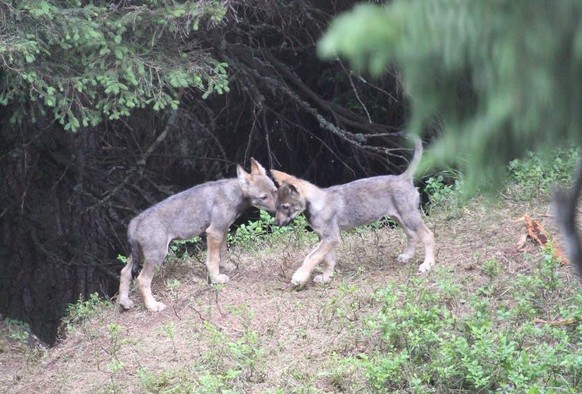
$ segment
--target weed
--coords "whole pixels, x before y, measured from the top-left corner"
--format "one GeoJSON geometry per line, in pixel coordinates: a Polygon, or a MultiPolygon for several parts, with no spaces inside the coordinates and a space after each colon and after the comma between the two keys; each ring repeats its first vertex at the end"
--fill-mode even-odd
{"type": "Polygon", "coordinates": [[[118,255],[116,259],[123,264],[127,264],[129,257],[124,255],[118,254],[118,255]]]}
{"type": "MultiPolygon", "coordinates": [[[[537,327],[534,319],[543,310],[547,311],[549,307],[545,300],[547,294],[559,285],[556,276],[557,263],[549,252],[534,268],[531,274],[519,275],[505,293],[507,298],[503,300],[510,308],[495,308],[490,301],[490,287],[485,286],[470,298],[469,313],[460,315],[447,300],[456,292],[449,292],[451,279],[444,279],[445,286],[430,286],[427,279],[411,278],[408,283],[399,286],[391,285],[375,295],[382,306],[381,312],[371,316],[368,322],[369,334],[375,336],[379,333],[382,340],[381,345],[356,357],[345,358],[346,363],[363,371],[369,389],[378,392],[408,391],[413,392],[455,391],[488,392],[492,391],[541,392],[549,389],[568,392],[582,384],[582,338],[579,320],[571,319],[574,328],[566,329],[549,325],[537,327]]],[[[567,308],[559,307],[565,316],[578,316],[582,307],[575,303],[582,298],[578,293],[567,308]]],[[[496,276],[500,266],[494,258],[484,263],[484,271],[496,276]]]]}
{"type": "Polygon", "coordinates": [[[121,335],[122,327],[115,323],[109,323],[107,326],[108,330],[109,346],[107,351],[111,358],[111,361],[107,364],[107,368],[110,372],[110,392],[119,392],[115,380],[117,374],[124,369],[125,365],[118,357],[118,353],[123,343],[121,335]]]}
{"type": "Polygon", "coordinates": [[[190,239],[184,240],[174,240],[170,243],[169,247],[172,257],[181,260],[191,255],[193,250],[194,251],[198,252],[202,250],[203,241],[201,237],[197,236],[190,239]]]}
{"type": "Polygon", "coordinates": [[[529,151],[523,159],[515,159],[509,163],[509,179],[518,187],[514,197],[520,200],[529,200],[545,194],[556,184],[562,184],[570,181],[575,163],[580,154],[580,148],[570,148],[572,149],[558,150],[546,155],[539,155],[529,151]]]}
{"type": "Polygon", "coordinates": [[[204,327],[209,336],[210,348],[203,356],[203,363],[197,367],[203,368],[203,377],[207,372],[211,372],[212,380],[208,375],[200,381],[201,385],[211,387],[219,386],[232,388],[243,381],[250,382],[260,382],[264,380],[263,351],[259,345],[259,333],[246,327],[239,338],[235,340],[231,340],[217,327],[206,320],[204,327]]]}
{"type": "Polygon", "coordinates": [[[122,344],[122,339],[121,335],[122,327],[115,323],[109,323],[107,326],[108,329],[109,347],[108,353],[112,356],[113,359],[117,360],[117,353],[120,349],[122,344]]]}
{"type": "Polygon", "coordinates": [[[147,368],[143,367],[138,369],[138,373],[141,385],[147,392],[158,393],[198,393],[201,391],[195,390],[195,377],[192,376],[192,372],[187,366],[176,370],[169,369],[156,374],[152,373],[147,368]]]}
{"type": "Polygon", "coordinates": [[[179,293],[178,290],[181,285],[181,282],[177,279],[173,278],[175,279],[170,279],[166,280],[166,286],[168,289],[173,299],[175,305],[177,303],[179,297],[179,293]]]}
{"type": "Polygon", "coordinates": [[[425,184],[424,191],[429,197],[429,210],[433,210],[437,208],[441,208],[454,205],[459,202],[462,191],[463,182],[462,175],[457,171],[449,170],[441,172],[437,175],[432,176],[427,179],[425,184]]]}
{"type": "Polygon", "coordinates": [[[503,272],[503,269],[499,262],[494,258],[493,258],[483,262],[482,266],[482,270],[489,276],[491,277],[495,277],[499,275],[503,272]]]}
{"type": "Polygon", "coordinates": [[[176,328],[174,322],[169,322],[169,323],[161,325],[161,329],[164,334],[169,338],[172,344],[172,348],[176,354],[177,350],[175,342],[175,330],[176,328]]]}
{"type": "Polygon", "coordinates": [[[141,385],[150,391],[158,391],[153,389],[155,388],[155,376],[145,367],[141,367],[137,370],[140,379],[141,385]]]}
{"type": "Polygon", "coordinates": [[[4,321],[8,329],[8,337],[13,340],[19,342],[25,343],[28,339],[30,335],[30,326],[25,322],[9,318],[6,318],[4,321]]]}
{"type": "Polygon", "coordinates": [[[66,316],[62,319],[61,328],[64,328],[65,332],[70,332],[74,330],[74,328],[84,321],[92,317],[100,308],[110,306],[112,305],[111,301],[100,298],[97,292],[91,294],[86,301],[82,295],[79,296],[79,300],[73,304],[69,304],[66,309],[66,316]]]}
{"type": "Polygon", "coordinates": [[[241,224],[235,231],[234,235],[229,233],[228,238],[229,244],[238,245],[250,249],[267,241],[271,242],[280,237],[293,232],[300,233],[308,226],[306,218],[302,215],[298,216],[289,226],[276,226],[274,217],[264,211],[260,211],[260,216],[258,220],[250,221],[246,224],[241,224]]]}

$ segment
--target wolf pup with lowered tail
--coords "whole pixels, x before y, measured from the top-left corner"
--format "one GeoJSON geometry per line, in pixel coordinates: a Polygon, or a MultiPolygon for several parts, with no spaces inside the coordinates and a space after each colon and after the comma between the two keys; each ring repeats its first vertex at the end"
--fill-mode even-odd
{"type": "Polygon", "coordinates": [[[433,233],[422,220],[419,205],[419,194],[413,183],[413,174],[419,164],[423,149],[421,140],[416,139],[414,156],[408,169],[402,174],[371,177],[323,189],[281,171],[271,170],[271,173],[279,185],[276,218],[276,225],[287,225],[298,215],[304,212],[309,224],[318,235],[321,243],[304,259],[302,266],[293,274],[292,281],[293,286],[303,286],[310,277],[312,271],[319,262],[323,260],[323,273],[314,277],[314,282],[322,283],[330,281],[333,275],[336,261],[336,249],[340,241],[340,230],[371,223],[385,216],[389,216],[396,220],[404,230],[408,243],[404,252],[397,257],[398,262],[405,262],[413,257],[418,240],[423,241],[425,254],[424,261],[419,268],[420,273],[429,271],[435,262],[433,233]]]}
{"type": "Polygon", "coordinates": [[[127,265],[121,270],[119,296],[120,305],[125,309],[130,309],[135,305],[129,297],[129,290],[133,272],[142,261],[144,266],[137,278],[138,286],[148,311],[161,311],[165,308],[164,304],[155,300],[151,291],[151,284],[154,273],[154,268],[162,263],[167,253],[169,242],[174,239],[189,239],[206,231],[207,237],[207,257],[206,264],[211,283],[226,283],[229,279],[227,275],[219,273],[219,267],[226,271],[232,270],[234,265],[226,262],[226,238],[229,227],[242,212],[251,206],[274,213],[276,208],[276,187],[272,180],[268,177],[264,168],[255,160],[251,158],[251,173],[247,173],[239,164],[237,168],[237,178],[213,181],[198,185],[168,198],[144,211],[130,222],[128,229],[128,241],[132,252],[127,265]]]}

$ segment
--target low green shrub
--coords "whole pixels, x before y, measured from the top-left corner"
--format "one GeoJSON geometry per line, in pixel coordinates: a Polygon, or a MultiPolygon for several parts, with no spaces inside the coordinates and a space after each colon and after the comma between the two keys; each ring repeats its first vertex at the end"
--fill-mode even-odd
{"type": "Polygon", "coordinates": [[[94,315],[98,311],[105,307],[112,305],[111,301],[99,297],[98,293],[94,292],[86,299],[81,295],[76,303],[67,305],[66,314],[63,318],[61,324],[61,328],[64,328],[66,332],[71,331],[73,328],[94,315]]]}
{"type": "Polygon", "coordinates": [[[448,171],[443,171],[430,177],[425,181],[424,192],[429,196],[429,202],[427,206],[429,211],[435,209],[453,205],[459,202],[463,192],[463,178],[460,172],[452,170],[446,170],[448,171]]]}
{"type": "Polygon", "coordinates": [[[509,181],[518,187],[518,192],[516,196],[523,200],[526,200],[546,194],[557,184],[565,184],[569,183],[572,177],[576,161],[581,153],[579,148],[573,148],[560,150],[544,155],[539,155],[529,151],[524,158],[512,160],[509,164],[509,181]]]}
{"type": "MultiPolygon", "coordinates": [[[[429,278],[413,278],[401,286],[392,284],[376,295],[382,309],[368,320],[369,338],[378,338],[380,342],[376,348],[354,357],[345,358],[342,369],[346,363],[361,370],[367,381],[366,390],[383,393],[402,392],[514,392],[533,393],[552,392],[579,393],[582,386],[582,294],[563,287],[556,272],[559,265],[548,252],[535,266],[531,272],[519,275],[513,280],[507,277],[506,282],[485,285],[465,300],[455,291],[451,291],[450,273],[437,273],[436,284],[429,278]],[[559,317],[565,324],[546,324],[539,316],[559,317]],[[491,290],[502,287],[501,295],[491,290]]],[[[487,269],[493,274],[499,271],[491,259],[487,269]]]]}
{"type": "Polygon", "coordinates": [[[259,219],[249,221],[248,223],[240,225],[233,234],[229,232],[228,239],[229,245],[250,246],[258,242],[267,241],[272,241],[277,238],[297,231],[302,232],[308,225],[305,216],[301,215],[296,218],[287,226],[276,226],[274,216],[261,209],[259,219]]]}

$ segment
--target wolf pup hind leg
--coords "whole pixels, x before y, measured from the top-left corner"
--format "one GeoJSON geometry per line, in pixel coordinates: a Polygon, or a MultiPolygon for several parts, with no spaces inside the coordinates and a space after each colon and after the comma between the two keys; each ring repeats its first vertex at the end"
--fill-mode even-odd
{"type": "Polygon", "coordinates": [[[121,270],[119,294],[119,303],[125,309],[133,308],[134,303],[129,296],[132,273],[137,264],[143,263],[143,269],[137,278],[138,288],[149,311],[160,311],[166,308],[164,304],[155,300],[150,289],[155,268],[161,265],[167,253],[169,243],[175,239],[189,239],[204,232],[207,234],[207,259],[206,264],[210,281],[214,283],[224,283],[229,280],[228,276],[220,272],[221,267],[226,271],[232,270],[234,265],[226,262],[226,237],[229,227],[243,211],[252,206],[272,212],[276,210],[276,188],[272,180],[268,177],[264,168],[255,160],[251,158],[251,172],[247,173],[241,166],[237,166],[237,178],[218,180],[198,185],[168,198],[144,211],[132,220],[128,227],[128,240],[131,250],[131,255],[125,267],[121,270]]]}

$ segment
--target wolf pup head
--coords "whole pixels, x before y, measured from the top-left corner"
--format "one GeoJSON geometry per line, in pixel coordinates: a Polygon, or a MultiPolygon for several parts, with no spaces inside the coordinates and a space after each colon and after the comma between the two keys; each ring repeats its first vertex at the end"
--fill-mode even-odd
{"type": "Polygon", "coordinates": [[[280,226],[288,225],[295,217],[305,211],[306,207],[306,201],[301,192],[301,180],[285,173],[275,170],[271,170],[271,173],[280,186],[277,193],[277,207],[275,217],[275,223],[280,226]]]}
{"type": "Polygon", "coordinates": [[[251,158],[251,171],[249,175],[239,164],[237,167],[237,176],[241,186],[244,196],[248,198],[254,207],[265,210],[271,213],[276,211],[277,188],[273,182],[267,175],[266,171],[255,159],[251,158]]]}

